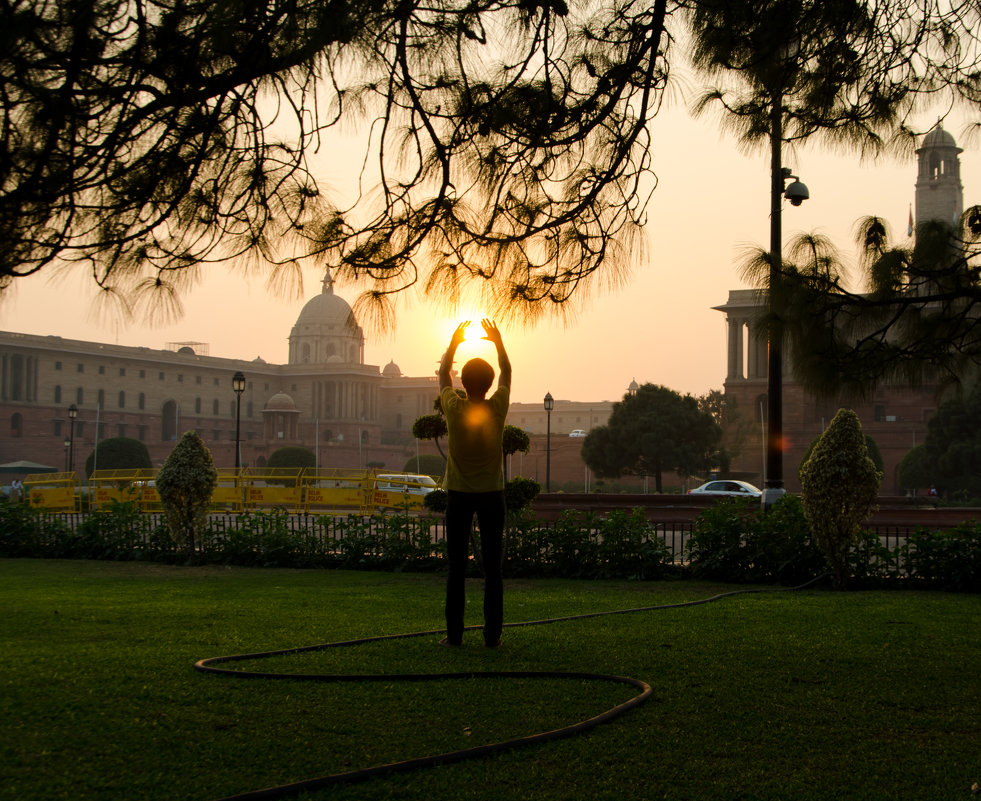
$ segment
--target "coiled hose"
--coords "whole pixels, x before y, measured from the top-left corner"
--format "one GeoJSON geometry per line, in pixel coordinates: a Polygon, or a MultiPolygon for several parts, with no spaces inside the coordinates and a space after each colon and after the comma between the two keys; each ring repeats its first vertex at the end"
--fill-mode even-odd
{"type": "MultiPolygon", "coordinates": [[[[215,801],[256,801],[283,797],[305,791],[311,791],[343,783],[354,783],[385,775],[459,762],[526,746],[576,735],[613,720],[645,702],[652,695],[652,687],[640,679],[600,673],[557,671],[485,671],[442,673],[356,674],[287,673],[235,670],[216,666],[222,664],[393,640],[443,635],[442,629],[355,639],[255,653],[212,657],[199,660],[193,667],[199,671],[230,677],[331,682],[360,682],[437,681],[463,679],[518,678],[524,679],[551,678],[612,682],[630,686],[639,691],[632,698],[593,717],[556,729],[485,745],[324,776],[224,797],[215,801]]],[[[506,623],[505,628],[551,624],[592,618],[688,607],[711,603],[737,595],[797,591],[812,586],[829,574],[825,574],[803,584],[790,588],[751,588],[732,591],[697,600],[567,616],[541,620],[506,623]]],[[[480,629],[480,626],[468,626],[467,630],[480,629]]]]}

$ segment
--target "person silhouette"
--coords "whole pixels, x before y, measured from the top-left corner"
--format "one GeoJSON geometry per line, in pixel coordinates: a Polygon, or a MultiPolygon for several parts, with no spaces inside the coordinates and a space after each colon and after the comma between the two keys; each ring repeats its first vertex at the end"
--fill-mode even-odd
{"type": "Polygon", "coordinates": [[[502,573],[505,508],[503,457],[503,431],[509,405],[511,366],[499,330],[493,321],[484,318],[481,323],[487,340],[496,346],[499,366],[498,387],[491,397],[486,397],[495,379],[494,369],[484,359],[471,359],[462,368],[460,376],[467,397],[461,397],[453,387],[452,368],[457,348],[464,339],[469,322],[462,323],[455,330],[440,363],[439,374],[440,399],[448,430],[448,455],[443,487],[447,491],[446,532],[449,569],[447,578],[445,612],[447,633],[440,645],[462,645],[464,628],[465,582],[470,533],[475,515],[480,533],[481,560],[484,573],[484,644],[491,648],[499,646],[503,623],[503,582],[502,573]]]}

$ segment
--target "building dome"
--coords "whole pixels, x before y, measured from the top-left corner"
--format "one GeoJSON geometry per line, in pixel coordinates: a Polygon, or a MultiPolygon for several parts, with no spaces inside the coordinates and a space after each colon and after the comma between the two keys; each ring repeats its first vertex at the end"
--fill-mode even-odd
{"type": "Polygon", "coordinates": [[[325,276],[321,293],[307,302],[301,311],[289,336],[289,364],[324,364],[328,363],[363,364],[364,335],[354,316],[352,309],[344,299],[334,294],[332,278],[328,269],[325,276]]]}
{"type": "Polygon", "coordinates": [[[382,370],[382,376],[389,378],[397,378],[402,376],[402,372],[398,366],[394,361],[390,361],[382,370]]]}
{"type": "Polygon", "coordinates": [[[264,411],[276,411],[289,412],[296,411],[295,403],[289,394],[279,392],[270,397],[265,404],[264,411]]]}
{"type": "Polygon", "coordinates": [[[925,149],[946,148],[957,148],[956,143],[953,136],[942,128],[939,121],[936,126],[924,136],[922,147],[925,149]]]}

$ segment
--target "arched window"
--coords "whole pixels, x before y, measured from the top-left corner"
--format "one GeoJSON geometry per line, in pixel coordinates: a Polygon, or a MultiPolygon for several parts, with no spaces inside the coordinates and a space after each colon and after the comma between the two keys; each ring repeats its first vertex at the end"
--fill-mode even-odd
{"type": "Polygon", "coordinates": [[[165,441],[177,439],[177,428],[178,424],[177,417],[177,403],[173,399],[164,403],[162,410],[162,439],[165,441]]]}
{"type": "Polygon", "coordinates": [[[19,438],[23,436],[23,416],[19,413],[14,413],[10,419],[11,436],[14,438],[19,438]]]}
{"type": "Polygon", "coordinates": [[[311,360],[311,349],[309,343],[303,343],[301,350],[301,363],[309,363],[311,360]]]}

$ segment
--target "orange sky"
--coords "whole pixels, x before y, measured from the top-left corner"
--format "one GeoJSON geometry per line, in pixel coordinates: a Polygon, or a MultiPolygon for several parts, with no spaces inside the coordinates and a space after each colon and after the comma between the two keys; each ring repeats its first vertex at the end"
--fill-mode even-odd
{"type": "MultiPolygon", "coordinates": [[[[631,380],[656,383],[698,395],[723,386],[726,365],[724,316],[710,307],[725,303],[729,289],[744,288],[737,269],[741,254],[748,247],[769,245],[769,160],[764,151],[744,156],[709,117],[693,121],[683,109],[663,110],[653,124],[654,169],[659,183],[649,204],[645,260],[622,288],[588,298],[583,311],[573,323],[542,322],[532,329],[501,329],[514,367],[513,401],[540,402],[547,391],[558,399],[592,401],[620,399],[631,380]]],[[[212,356],[286,362],[289,332],[305,301],[320,291],[321,274],[307,271],[302,299],[269,296],[260,278],[248,281],[232,269],[216,266],[201,285],[185,298],[183,322],[158,329],[92,320],[92,288],[80,276],[57,283],[44,274],[18,281],[0,305],[0,330],[160,348],[173,341],[208,342],[212,356]]],[[[831,237],[850,261],[854,254],[854,226],[859,217],[877,213],[890,223],[894,237],[904,238],[916,175],[915,161],[863,164],[852,154],[829,154],[810,147],[785,154],[784,162],[809,187],[811,198],[798,208],[785,204],[782,223],[786,239],[801,231],[819,231],[831,237]]],[[[396,331],[386,336],[367,329],[366,362],[382,367],[393,359],[406,375],[432,375],[455,324],[463,318],[479,320],[484,311],[436,309],[420,296],[409,296],[400,301],[396,331]]],[[[944,125],[965,151],[960,157],[966,207],[981,197],[981,159],[958,122],[944,125]]],[[[337,284],[335,292],[352,302],[357,291],[337,284]]],[[[482,342],[485,351],[474,353],[496,363],[492,346],[482,342]]]]}

